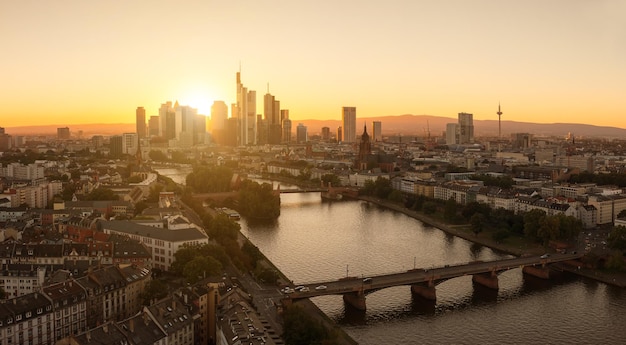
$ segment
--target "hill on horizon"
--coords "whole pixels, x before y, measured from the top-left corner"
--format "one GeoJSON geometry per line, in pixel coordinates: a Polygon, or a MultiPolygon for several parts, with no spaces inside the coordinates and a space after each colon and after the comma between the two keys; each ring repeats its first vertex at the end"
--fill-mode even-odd
{"type": "MultiPolygon", "coordinates": [[[[458,123],[456,118],[427,115],[406,115],[393,115],[362,118],[357,118],[357,134],[361,134],[363,126],[367,126],[368,133],[372,134],[372,121],[381,121],[383,136],[401,135],[406,136],[426,137],[429,130],[431,137],[441,137],[448,123],[458,123]]],[[[616,127],[571,123],[557,123],[545,124],[503,120],[501,123],[502,127],[502,137],[508,137],[512,133],[530,133],[537,136],[566,136],[569,132],[576,137],[591,137],[626,138],[626,129],[616,127]]],[[[47,125],[6,127],[5,132],[12,135],[56,135],[57,128],[69,127],[73,136],[81,130],[84,138],[95,135],[104,135],[104,136],[135,132],[135,123],[119,123],[117,124],[89,124],[67,125],[47,125]]],[[[331,132],[336,133],[337,129],[341,124],[341,120],[326,120],[306,119],[304,120],[292,120],[292,132],[301,123],[307,127],[309,135],[319,135],[323,127],[329,127],[331,132]]],[[[498,136],[498,120],[474,120],[475,136],[498,136]]]]}

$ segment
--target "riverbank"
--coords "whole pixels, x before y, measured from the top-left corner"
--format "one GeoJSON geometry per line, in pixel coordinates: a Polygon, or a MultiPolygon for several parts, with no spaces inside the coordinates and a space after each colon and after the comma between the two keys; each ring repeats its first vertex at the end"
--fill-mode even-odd
{"type": "MultiPolygon", "coordinates": [[[[540,245],[535,245],[521,242],[514,245],[496,242],[490,237],[490,233],[482,233],[475,235],[463,226],[456,226],[445,223],[433,218],[409,209],[389,201],[367,196],[359,196],[358,199],[365,201],[396,211],[403,213],[408,216],[439,229],[451,235],[459,237],[471,242],[476,243],[489,248],[516,256],[527,255],[542,255],[546,250],[540,245]]],[[[626,273],[608,273],[593,269],[583,267],[582,262],[580,268],[564,265],[559,266],[562,270],[587,278],[602,282],[606,284],[624,288],[626,287],[626,273]]]]}

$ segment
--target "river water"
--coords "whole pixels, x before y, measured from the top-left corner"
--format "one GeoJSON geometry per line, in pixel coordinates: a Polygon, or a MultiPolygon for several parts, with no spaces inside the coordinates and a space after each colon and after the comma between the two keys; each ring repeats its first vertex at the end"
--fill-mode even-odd
{"type": "MultiPolygon", "coordinates": [[[[470,276],[452,279],[437,285],[437,302],[433,303],[411,295],[409,287],[388,288],[367,295],[365,313],[345,306],[341,296],[316,297],[311,300],[360,344],[626,344],[626,290],[570,275],[565,275],[548,281],[523,275],[520,268],[499,274],[499,291],[473,286],[470,276]]],[[[475,260],[493,260],[510,256],[449,235],[401,213],[385,209],[362,201],[322,202],[319,193],[281,194],[281,216],[272,224],[253,224],[244,219],[240,221],[242,232],[285,274],[296,283],[314,282],[351,276],[362,276],[467,262],[475,260]]],[[[294,187],[282,184],[281,189],[294,187]]]]}
{"type": "MultiPolygon", "coordinates": [[[[366,296],[367,310],[362,312],[345,306],[340,296],[313,297],[313,302],[360,344],[600,344],[617,344],[626,342],[626,291],[590,280],[567,275],[548,281],[522,275],[521,268],[502,273],[499,277],[500,290],[495,291],[473,285],[470,276],[452,279],[437,285],[437,302],[433,303],[411,296],[410,287],[396,287],[378,291],[366,296]]],[[[493,260],[509,256],[449,235],[409,217],[362,201],[322,202],[319,193],[281,194],[281,215],[273,224],[252,224],[241,220],[242,231],[280,270],[296,283],[312,282],[351,276],[363,276],[459,263],[475,260],[493,260]]]]}

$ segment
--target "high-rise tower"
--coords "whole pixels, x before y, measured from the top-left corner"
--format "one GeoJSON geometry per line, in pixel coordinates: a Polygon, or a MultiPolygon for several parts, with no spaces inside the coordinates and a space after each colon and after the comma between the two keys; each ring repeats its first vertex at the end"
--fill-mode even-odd
{"type": "Polygon", "coordinates": [[[343,142],[351,143],[356,141],[356,107],[343,107],[342,112],[343,137],[343,142]]]}
{"type": "Polygon", "coordinates": [[[499,128],[498,143],[498,152],[502,151],[501,150],[501,142],[500,144],[501,138],[501,115],[503,114],[501,111],[500,104],[500,102],[498,106],[498,110],[497,114],[499,118],[498,121],[499,128]]]}
{"type": "Polygon", "coordinates": [[[236,73],[237,89],[237,102],[232,116],[238,119],[238,124],[239,128],[238,133],[238,145],[256,144],[256,140],[255,136],[256,132],[256,91],[249,90],[245,87],[243,85],[241,81],[241,73],[240,71],[236,73]]]}
{"type": "Polygon", "coordinates": [[[473,114],[467,113],[458,113],[459,134],[459,138],[458,143],[461,144],[470,144],[474,143],[474,133],[473,118],[473,114]]]}
{"type": "Polygon", "coordinates": [[[145,111],[144,107],[137,107],[136,112],[136,132],[139,138],[145,138],[146,136],[146,118],[145,111]]]}

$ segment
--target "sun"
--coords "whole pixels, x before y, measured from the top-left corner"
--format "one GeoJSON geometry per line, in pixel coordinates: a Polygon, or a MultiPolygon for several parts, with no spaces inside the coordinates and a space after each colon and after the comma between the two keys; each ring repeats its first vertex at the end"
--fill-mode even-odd
{"type": "Polygon", "coordinates": [[[215,99],[212,92],[207,89],[197,89],[185,93],[183,97],[179,101],[179,105],[186,105],[191,107],[197,109],[198,114],[209,116],[211,112],[211,107],[215,99]]]}

